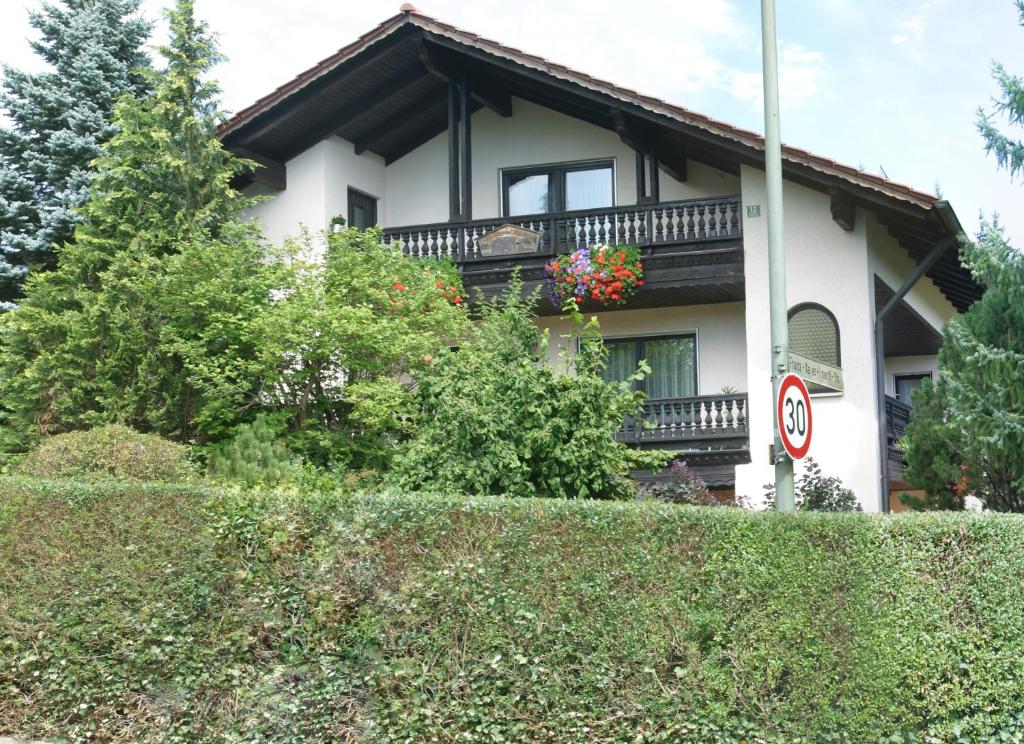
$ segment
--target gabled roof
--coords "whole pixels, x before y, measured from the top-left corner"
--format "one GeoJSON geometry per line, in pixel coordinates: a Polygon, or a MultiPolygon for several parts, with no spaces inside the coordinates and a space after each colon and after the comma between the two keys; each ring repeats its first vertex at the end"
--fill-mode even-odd
{"type": "MultiPolygon", "coordinates": [[[[390,163],[447,129],[447,76],[469,74],[476,99],[473,109],[488,105],[501,112],[501,100],[520,97],[618,132],[626,138],[630,130],[657,142],[658,154],[675,152],[728,172],[738,172],[741,163],[763,168],[764,139],[759,134],[615,84],[463,30],[426,15],[406,3],[398,13],[229,119],[218,131],[227,146],[283,162],[334,133],[356,143],[357,151],[377,152],[390,163]]],[[[921,259],[936,241],[960,228],[947,204],[930,194],[789,145],[782,145],[785,177],[873,210],[916,261],[921,259]]],[[[954,305],[963,310],[984,291],[951,253],[928,273],[954,305]]]]}

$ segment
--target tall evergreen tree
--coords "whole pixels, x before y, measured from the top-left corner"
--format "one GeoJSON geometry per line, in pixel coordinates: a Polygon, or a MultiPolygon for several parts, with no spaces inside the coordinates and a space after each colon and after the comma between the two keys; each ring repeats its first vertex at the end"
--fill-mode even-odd
{"type": "MultiPolygon", "coordinates": [[[[926,385],[914,395],[915,409],[907,434],[908,479],[927,490],[925,499],[904,499],[911,507],[938,509],[962,508],[965,495],[977,497],[988,510],[1024,512],[1024,256],[1010,245],[996,219],[982,223],[976,242],[965,242],[960,256],[987,292],[965,314],[950,321],[944,330],[944,342],[939,354],[940,375],[934,385],[926,385]]],[[[1012,177],[1024,171],[1024,141],[1016,140],[995,127],[991,114],[979,108],[977,124],[988,152],[995,155],[999,168],[1006,168],[1012,177]]],[[[1003,113],[1012,126],[1024,125],[1024,79],[1009,73],[1000,63],[994,63],[994,76],[1002,92],[993,113],[1003,113]]],[[[1024,0],[1016,0],[1020,21],[1024,26],[1024,0]]]]}
{"type": "MultiPolygon", "coordinates": [[[[999,130],[993,122],[993,114],[1002,114],[1011,126],[1024,126],[1024,78],[1008,72],[1000,62],[994,62],[993,67],[993,75],[1000,89],[1000,97],[996,99],[994,111],[990,113],[979,108],[977,125],[985,142],[986,151],[995,155],[999,167],[1007,169],[1012,177],[1018,174],[1024,174],[1024,140],[1013,137],[999,130]]],[[[1024,27],[1024,0],[1016,0],[1020,24],[1024,27]]]]}
{"type": "Polygon", "coordinates": [[[228,423],[208,409],[235,410],[230,404],[250,397],[259,380],[245,364],[256,356],[255,340],[246,334],[246,318],[269,301],[273,271],[255,225],[239,220],[240,211],[251,202],[230,187],[231,179],[249,166],[224,149],[215,134],[219,121],[216,85],[203,79],[219,58],[206,26],[195,19],[192,0],[179,0],[169,15],[170,43],[160,51],[168,61],[162,74],[150,73],[153,93],[142,100],[125,96],[117,102],[113,122],[117,131],[104,148],[73,241],[58,249],[58,269],[31,275],[19,308],[0,316],[0,409],[7,447],[18,447],[27,437],[114,421],[185,440],[196,438],[195,422],[204,416],[208,432],[228,423]]]}
{"type": "Polygon", "coordinates": [[[150,32],[152,24],[137,15],[140,0],[65,0],[58,4],[45,3],[41,10],[30,13],[30,22],[42,35],[31,46],[51,69],[34,75],[5,66],[0,103],[12,125],[0,130],[0,309],[5,309],[21,295],[21,287],[28,273],[37,268],[53,268],[56,262],[52,246],[69,240],[79,219],[74,210],[84,203],[92,173],[90,163],[101,154],[100,145],[112,136],[114,129],[111,118],[115,102],[124,94],[139,95],[144,91],[149,60],[142,47],[150,32]]]}

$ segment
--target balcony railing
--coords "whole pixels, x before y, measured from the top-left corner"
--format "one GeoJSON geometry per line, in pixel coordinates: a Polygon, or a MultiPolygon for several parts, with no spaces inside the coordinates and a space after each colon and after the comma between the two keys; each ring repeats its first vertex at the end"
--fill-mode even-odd
{"type": "Polygon", "coordinates": [[[620,441],[637,444],[681,442],[691,441],[700,449],[707,449],[714,442],[704,441],[702,446],[696,444],[698,440],[746,439],[748,435],[747,420],[747,394],[741,393],[680,398],[646,399],[643,405],[643,419],[629,417],[617,436],[620,441]]]}
{"type": "Polygon", "coordinates": [[[600,209],[389,228],[383,230],[384,243],[396,244],[404,253],[420,258],[449,258],[459,264],[491,260],[528,259],[531,255],[544,257],[571,252],[579,247],[601,244],[615,244],[654,248],[730,240],[742,237],[741,202],[739,195],[730,196],[672,201],[646,205],[628,205],[600,209]],[[484,256],[478,242],[486,234],[506,223],[540,232],[537,250],[531,254],[512,256],[484,256]]]}
{"type": "Polygon", "coordinates": [[[885,395],[885,423],[888,442],[892,445],[904,434],[911,417],[911,406],[891,396],[885,395]]]}

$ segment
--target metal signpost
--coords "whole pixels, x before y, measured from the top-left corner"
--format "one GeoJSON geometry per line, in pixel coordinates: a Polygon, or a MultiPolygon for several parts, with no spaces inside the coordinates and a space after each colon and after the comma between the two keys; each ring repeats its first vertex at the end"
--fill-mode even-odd
{"type": "MultiPolygon", "coordinates": [[[[782,174],[775,11],[774,0],[761,0],[765,129],[765,161],[766,169],[770,322],[771,330],[773,397],[778,400],[781,383],[788,370],[788,321],[783,233],[782,174]]],[[[789,512],[794,510],[794,487],[793,464],[783,445],[778,418],[775,416],[773,457],[775,470],[776,511],[789,512]]]]}

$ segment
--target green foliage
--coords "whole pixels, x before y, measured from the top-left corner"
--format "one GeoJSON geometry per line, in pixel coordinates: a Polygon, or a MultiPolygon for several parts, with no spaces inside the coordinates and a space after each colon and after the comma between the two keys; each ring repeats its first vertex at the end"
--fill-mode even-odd
{"type": "Polygon", "coordinates": [[[630,502],[224,492],[179,486],[60,483],[0,479],[0,724],[2,732],[70,741],[490,741],[758,743],[1012,742],[1024,732],[1024,524],[1005,515],[935,514],[879,518],[858,514],[772,514],[630,502]]]}
{"type": "MultiPolygon", "coordinates": [[[[1024,125],[1024,78],[1008,72],[1002,64],[995,62],[993,66],[993,76],[999,87],[999,97],[995,102],[994,111],[988,112],[981,108],[977,111],[977,127],[985,142],[986,152],[995,155],[998,167],[1007,169],[1011,177],[1024,172],[1024,141],[1006,134],[998,129],[992,119],[995,114],[1003,115],[1011,126],[1019,127],[1024,125]]],[[[1021,25],[1024,26],[1024,0],[1016,0],[1015,4],[1017,8],[1021,25]]]]}
{"type": "Polygon", "coordinates": [[[4,450],[23,448],[39,435],[78,429],[115,421],[183,441],[203,442],[222,436],[247,417],[261,390],[254,319],[270,305],[272,289],[281,285],[282,262],[271,260],[255,226],[240,221],[241,210],[250,203],[230,187],[230,180],[248,167],[223,148],[216,137],[216,87],[202,80],[218,56],[204,26],[195,20],[191,2],[183,0],[168,15],[172,39],[162,51],[168,67],[152,79],[153,93],[144,99],[122,98],[115,110],[116,135],[107,143],[72,242],[59,249],[59,268],[28,281],[24,303],[0,320],[0,417],[4,450]]]}
{"type": "MultiPolygon", "coordinates": [[[[804,461],[805,468],[803,473],[795,479],[794,488],[795,507],[800,511],[839,512],[862,511],[853,491],[843,486],[840,478],[833,476],[824,476],[818,463],[812,458],[808,457],[804,461]]],[[[768,510],[774,508],[775,500],[775,484],[765,484],[765,498],[768,510]]]]}
{"type": "Polygon", "coordinates": [[[123,95],[140,95],[148,88],[142,69],[150,66],[143,47],[152,25],[137,15],[140,0],[65,0],[56,4],[44,3],[40,9],[29,13],[29,22],[41,35],[30,45],[49,68],[34,74],[5,66],[0,106],[9,125],[0,128],[0,311],[19,298],[21,285],[30,271],[55,267],[54,246],[70,240],[80,217],[75,210],[85,202],[92,173],[91,162],[101,154],[101,145],[115,133],[112,117],[115,102],[123,95]]]}
{"type": "Polygon", "coordinates": [[[977,497],[990,510],[1024,512],[1024,333],[1024,258],[1006,242],[998,223],[983,223],[977,242],[963,246],[963,260],[978,281],[987,287],[985,295],[964,314],[951,320],[945,328],[943,346],[939,353],[940,376],[934,385],[925,386],[914,395],[914,414],[906,434],[908,480],[933,494],[926,505],[943,507],[956,503],[965,492],[977,497]]]}
{"type": "Polygon", "coordinates": [[[265,415],[260,415],[251,423],[241,425],[233,439],[211,450],[208,459],[208,472],[215,479],[249,487],[262,486],[273,486],[295,480],[301,466],[288,448],[278,442],[280,431],[271,424],[265,415]]]}
{"type": "Polygon", "coordinates": [[[678,459],[673,461],[669,467],[668,477],[640,486],[637,493],[640,498],[679,504],[686,504],[698,506],[716,506],[730,503],[708,489],[703,479],[687,466],[685,461],[678,459]]]}
{"type": "Polygon", "coordinates": [[[419,425],[413,438],[396,461],[392,478],[400,488],[454,493],[571,498],[622,498],[632,495],[634,486],[628,477],[630,470],[659,468],[669,458],[663,453],[637,451],[613,439],[626,416],[637,413],[643,396],[631,387],[632,382],[608,383],[600,376],[608,357],[594,319],[585,324],[577,317],[576,329],[582,337],[578,354],[564,357],[569,369],[562,373],[544,363],[548,341],[533,322],[532,309],[537,293],[524,300],[520,280],[512,280],[500,301],[484,304],[480,319],[463,337],[457,350],[446,350],[421,374],[417,391],[419,425]]]}
{"type": "Polygon", "coordinates": [[[99,428],[56,435],[45,439],[18,464],[17,470],[20,474],[40,478],[109,478],[148,481],[187,481],[198,475],[186,447],[151,434],[142,434],[121,425],[108,425],[99,428]]]}
{"type": "Polygon", "coordinates": [[[328,247],[322,262],[302,259],[313,252],[308,234],[290,245],[292,271],[286,291],[259,323],[260,355],[265,370],[263,406],[287,424],[287,446],[315,465],[361,469],[386,467],[402,441],[409,437],[417,424],[414,387],[421,374],[464,330],[469,322],[459,294],[457,305],[445,298],[442,289],[462,285],[457,271],[451,263],[423,261],[405,256],[395,248],[381,245],[380,230],[345,229],[327,234],[328,247]]]}

